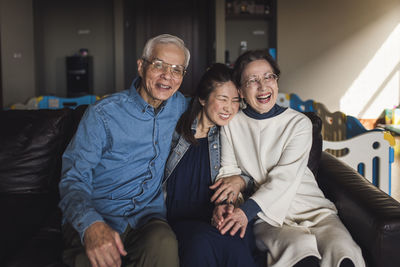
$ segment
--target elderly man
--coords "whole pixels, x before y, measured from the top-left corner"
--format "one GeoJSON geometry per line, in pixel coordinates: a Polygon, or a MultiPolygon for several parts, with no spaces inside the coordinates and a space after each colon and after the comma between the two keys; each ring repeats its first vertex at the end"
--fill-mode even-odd
{"type": "Polygon", "coordinates": [[[59,205],[63,213],[63,230],[66,248],[63,256],[64,262],[70,266],[149,266],[178,266],[177,242],[174,234],[165,221],[166,211],[161,187],[161,183],[165,162],[169,153],[172,134],[177,121],[187,106],[184,96],[177,91],[180,86],[191,55],[181,39],[171,35],[164,34],[151,39],[145,45],[142,58],[137,61],[139,77],[134,80],[130,89],[112,95],[88,107],[72,140],[63,156],[62,178],[59,185],[61,198],[59,205]]]}

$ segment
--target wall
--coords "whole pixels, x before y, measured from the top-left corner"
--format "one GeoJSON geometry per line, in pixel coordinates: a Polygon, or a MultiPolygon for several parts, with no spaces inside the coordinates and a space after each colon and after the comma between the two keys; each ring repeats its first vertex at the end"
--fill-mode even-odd
{"type": "Polygon", "coordinates": [[[33,24],[33,13],[31,0],[0,0],[1,54],[3,98],[3,106],[6,107],[17,102],[23,102],[29,98],[36,95],[35,86],[34,57],[33,24]]]}
{"type": "Polygon", "coordinates": [[[40,95],[49,94],[60,96],[66,96],[66,56],[70,56],[77,52],[82,48],[87,48],[90,54],[93,58],[93,94],[100,95],[115,92],[114,73],[114,27],[113,6],[114,4],[112,0],[60,0],[56,1],[48,0],[36,0],[34,5],[35,15],[35,33],[36,53],[37,57],[36,64],[38,92],[40,95]]]}
{"type": "Polygon", "coordinates": [[[384,108],[399,104],[400,94],[400,0],[384,0],[379,2],[370,0],[343,0],[331,1],[309,0],[300,1],[286,0],[278,0],[278,59],[282,71],[282,75],[279,83],[281,92],[296,93],[304,100],[309,99],[324,103],[332,111],[340,110],[348,114],[361,118],[377,118],[384,108]]]}
{"type": "Polygon", "coordinates": [[[123,0],[114,0],[114,40],[115,58],[114,56],[115,68],[114,72],[115,74],[115,91],[120,91],[129,88],[124,86],[124,26],[124,13],[123,4],[124,6],[123,0]]]}
{"type": "MultiPolygon", "coordinates": [[[[281,92],[299,94],[304,100],[311,99],[324,103],[332,111],[341,110],[358,117],[369,118],[376,116],[382,109],[399,103],[400,77],[399,71],[400,53],[400,2],[396,0],[383,0],[378,2],[370,0],[344,0],[330,1],[306,0],[302,1],[286,0],[278,0],[278,60],[283,73],[279,83],[281,92]]],[[[43,27],[51,33],[50,37],[36,36],[36,49],[52,53],[45,57],[39,55],[36,61],[37,73],[35,73],[35,60],[33,26],[33,13],[32,0],[0,0],[1,53],[3,96],[3,105],[7,106],[17,102],[23,102],[39,93],[65,94],[65,80],[64,57],[73,53],[81,47],[88,47],[99,65],[95,65],[95,92],[99,94],[114,91],[118,78],[114,73],[115,58],[113,52],[106,52],[113,48],[113,21],[119,18],[112,18],[112,4],[106,4],[109,12],[104,11],[105,0],[98,1],[90,0],[93,6],[101,7],[85,13],[75,9],[84,6],[87,1],[57,1],[41,0],[58,10],[62,8],[76,14],[69,17],[60,15],[65,24],[73,24],[74,27],[57,24],[50,18],[43,27]],[[77,29],[91,28],[91,36],[77,36],[77,29]],[[37,38],[49,38],[48,44],[44,46],[37,38]],[[56,42],[62,46],[62,51],[54,51],[56,42]],[[48,72],[55,73],[54,78],[45,77],[48,72]],[[57,35],[61,30],[69,33],[57,35]],[[73,43],[67,47],[66,43],[73,43]]],[[[118,52],[118,59],[123,56],[118,52]]]]}

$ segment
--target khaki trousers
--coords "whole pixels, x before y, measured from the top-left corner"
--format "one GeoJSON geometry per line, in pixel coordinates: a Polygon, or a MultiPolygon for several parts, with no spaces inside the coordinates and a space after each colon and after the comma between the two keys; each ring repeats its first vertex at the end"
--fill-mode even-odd
{"type": "MultiPolygon", "coordinates": [[[[177,241],[175,235],[170,227],[165,221],[154,219],[137,229],[132,229],[129,225],[121,237],[121,239],[128,254],[122,258],[122,266],[127,267],[179,267],[178,248],[177,241]]],[[[63,233],[65,249],[63,253],[63,259],[64,263],[71,267],[90,267],[91,265],[84,248],[80,240],[79,234],[74,230],[70,224],[63,225],[63,233]]]]}

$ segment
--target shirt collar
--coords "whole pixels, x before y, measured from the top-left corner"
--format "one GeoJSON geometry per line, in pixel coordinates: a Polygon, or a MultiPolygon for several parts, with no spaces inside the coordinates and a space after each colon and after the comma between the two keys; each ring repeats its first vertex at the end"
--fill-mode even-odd
{"type": "MultiPolygon", "coordinates": [[[[129,95],[138,106],[141,110],[145,111],[148,109],[155,111],[155,110],[150,104],[146,102],[138,92],[138,87],[139,87],[142,80],[141,77],[136,77],[133,81],[129,90],[131,90],[130,91],[129,95]]],[[[163,108],[169,100],[170,99],[167,100],[162,102],[160,106],[156,109],[159,111],[163,109],[163,108]]]]}
{"type": "Polygon", "coordinates": [[[243,111],[248,117],[259,120],[265,119],[277,116],[278,115],[285,111],[287,109],[286,107],[282,107],[277,104],[275,104],[272,108],[272,109],[265,113],[261,114],[256,111],[248,104],[246,109],[243,109],[243,111]]]}
{"type": "MultiPolygon", "coordinates": [[[[193,122],[191,126],[191,129],[194,135],[196,133],[197,125],[198,125],[198,121],[197,117],[196,117],[193,122]]],[[[208,136],[212,135],[213,134],[214,134],[218,127],[219,126],[215,125],[211,127],[208,133],[208,136]]]]}

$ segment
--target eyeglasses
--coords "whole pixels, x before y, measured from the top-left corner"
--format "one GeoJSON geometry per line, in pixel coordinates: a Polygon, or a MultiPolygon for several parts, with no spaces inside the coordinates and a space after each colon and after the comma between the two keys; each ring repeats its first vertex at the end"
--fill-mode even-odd
{"type": "Polygon", "coordinates": [[[155,71],[161,71],[165,73],[169,68],[169,70],[173,78],[178,79],[183,78],[184,74],[185,76],[186,71],[185,67],[181,65],[169,64],[161,60],[156,58],[151,61],[148,60],[144,58],[142,58],[143,60],[144,61],[152,65],[152,69],[155,71]]]}
{"type": "Polygon", "coordinates": [[[272,73],[266,73],[262,76],[264,77],[261,77],[254,75],[249,78],[243,83],[245,88],[258,88],[260,85],[261,87],[262,82],[268,83],[272,83],[277,81],[279,77],[276,74],[272,73]]]}

